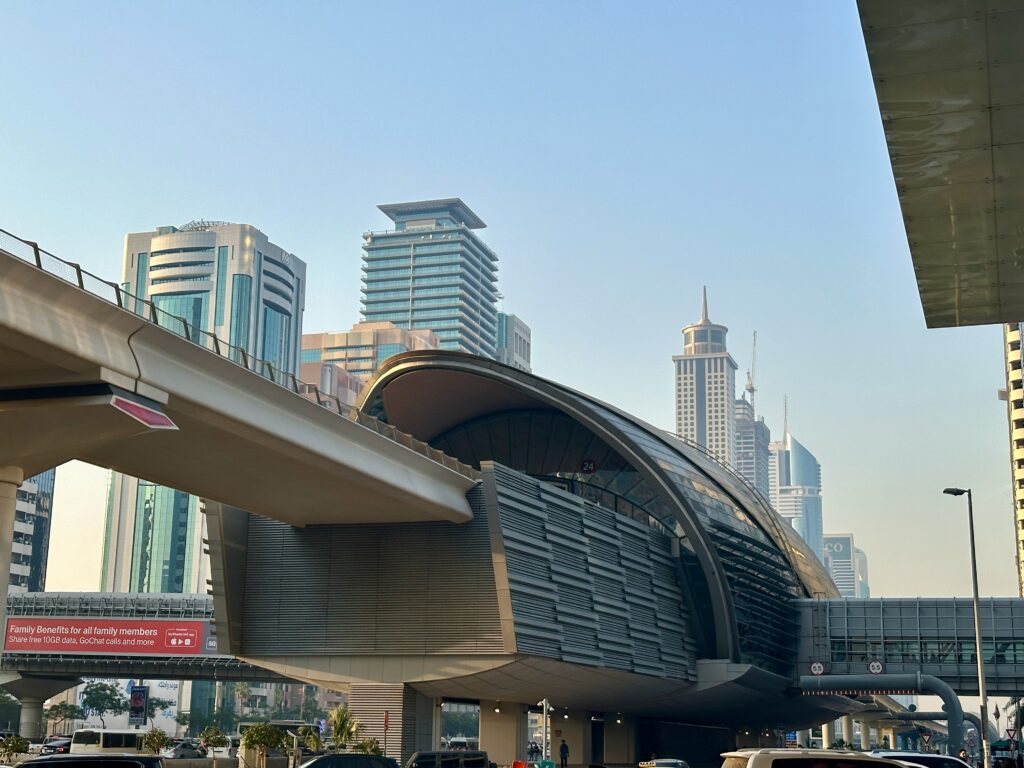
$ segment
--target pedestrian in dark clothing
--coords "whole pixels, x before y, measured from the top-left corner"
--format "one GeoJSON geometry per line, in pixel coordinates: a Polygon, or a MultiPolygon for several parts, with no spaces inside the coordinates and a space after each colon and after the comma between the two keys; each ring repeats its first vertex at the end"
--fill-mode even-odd
{"type": "Polygon", "coordinates": [[[569,755],[569,747],[565,740],[563,739],[559,748],[560,762],[560,768],[567,768],[567,763],[569,755]]]}

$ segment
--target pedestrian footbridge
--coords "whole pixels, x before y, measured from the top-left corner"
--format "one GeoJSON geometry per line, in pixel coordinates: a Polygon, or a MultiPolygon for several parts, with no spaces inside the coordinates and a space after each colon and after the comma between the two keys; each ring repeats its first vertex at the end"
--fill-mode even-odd
{"type": "MultiPolygon", "coordinates": [[[[967,598],[874,598],[858,599],[797,600],[802,622],[798,674],[858,675],[919,673],[940,678],[962,696],[978,696],[977,661],[972,599],[967,598]]],[[[982,651],[988,695],[1017,696],[1024,687],[1024,598],[983,598],[980,604],[982,651]]]]}

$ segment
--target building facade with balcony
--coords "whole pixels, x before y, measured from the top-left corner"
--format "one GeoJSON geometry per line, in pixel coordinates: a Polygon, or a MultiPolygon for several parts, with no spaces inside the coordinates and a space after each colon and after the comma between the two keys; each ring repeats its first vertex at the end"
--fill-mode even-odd
{"type": "Polygon", "coordinates": [[[1024,369],[1024,351],[1022,347],[1022,334],[1024,323],[1003,324],[1006,388],[999,394],[1006,400],[1010,451],[1010,461],[1013,501],[1013,521],[1015,533],[1015,556],[1017,565],[1019,594],[1024,597],[1024,369]]]}

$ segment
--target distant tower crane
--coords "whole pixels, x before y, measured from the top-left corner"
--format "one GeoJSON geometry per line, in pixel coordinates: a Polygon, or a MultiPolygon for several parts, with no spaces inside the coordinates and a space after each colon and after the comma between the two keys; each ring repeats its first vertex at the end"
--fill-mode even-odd
{"type": "Polygon", "coordinates": [[[747,372],[747,382],[745,386],[745,390],[750,396],[751,409],[755,411],[755,395],[756,391],[755,382],[756,351],[757,335],[756,329],[753,333],[753,340],[751,365],[747,372]]]}

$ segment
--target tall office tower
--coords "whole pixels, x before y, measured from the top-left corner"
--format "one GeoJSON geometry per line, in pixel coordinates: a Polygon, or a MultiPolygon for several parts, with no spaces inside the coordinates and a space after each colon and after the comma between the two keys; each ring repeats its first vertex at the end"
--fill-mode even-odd
{"type": "Polygon", "coordinates": [[[727,327],[711,323],[708,316],[706,287],[703,293],[700,320],[683,328],[684,350],[682,355],[672,356],[675,366],[676,434],[700,445],[733,465],[736,461],[735,410],[735,373],[737,366],[726,348],[727,327]]]}
{"type": "Polygon", "coordinates": [[[735,401],[735,421],[736,457],[735,466],[738,472],[760,492],[766,499],[770,497],[769,472],[769,457],[770,431],[762,417],[755,417],[753,404],[744,397],[735,401]]]}
{"type": "Polygon", "coordinates": [[[870,591],[868,565],[867,556],[865,552],[858,547],[854,551],[855,570],[857,575],[857,584],[855,597],[859,598],[869,598],[871,595],[870,591]]]}
{"type": "Polygon", "coordinates": [[[437,332],[442,349],[458,350],[490,358],[497,358],[497,280],[498,258],[474,231],[487,226],[459,198],[378,206],[395,224],[394,230],[364,233],[362,318],[366,322],[389,321],[402,328],[413,330],[431,329],[437,332]]]}
{"type": "Polygon", "coordinates": [[[1022,349],[1022,335],[1024,324],[1015,323],[1003,325],[1005,355],[1006,389],[1000,395],[1006,399],[1010,445],[1010,464],[1013,494],[1014,526],[1016,533],[1015,552],[1018,571],[1018,593],[1024,598],[1024,371],[1022,367],[1024,356],[1022,349]]]}
{"type": "MultiPolygon", "coordinates": [[[[186,319],[191,326],[213,334],[282,371],[297,373],[307,267],[301,260],[269,241],[266,235],[252,225],[197,221],[181,227],[161,227],[153,231],[126,235],[124,251],[123,289],[140,298],[150,300],[158,310],[186,319]]],[[[169,592],[205,592],[206,558],[202,556],[202,527],[196,498],[186,493],[112,472],[109,487],[101,583],[104,591],[169,592]]]]}
{"type": "Polygon", "coordinates": [[[403,352],[439,348],[439,335],[430,330],[407,330],[389,322],[365,322],[354,324],[349,331],[326,333],[304,333],[301,340],[301,361],[303,366],[330,363],[342,368],[364,383],[375,373],[387,358],[403,352]]]}
{"type": "Polygon", "coordinates": [[[866,554],[854,544],[853,534],[832,534],[824,536],[824,564],[843,598],[863,598],[870,597],[866,554]]]}
{"type": "Polygon", "coordinates": [[[9,592],[36,592],[44,590],[47,563],[51,513],[56,469],[51,469],[25,480],[16,492],[15,518],[10,568],[9,592]]]}
{"type": "Polygon", "coordinates": [[[783,440],[770,443],[769,476],[770,500],[776,511],[789,522],[820,559],[824,562],[824,553],[821,487],[821,468],[815,457],[789,433],[786,427],[783,440]]]}
{"type": "Polygon", "coordinates": [[[517,315],[498,312],[497,350],[499,361],[503,363],[527,372],[531,372],[531,330],[517,315]]]}

